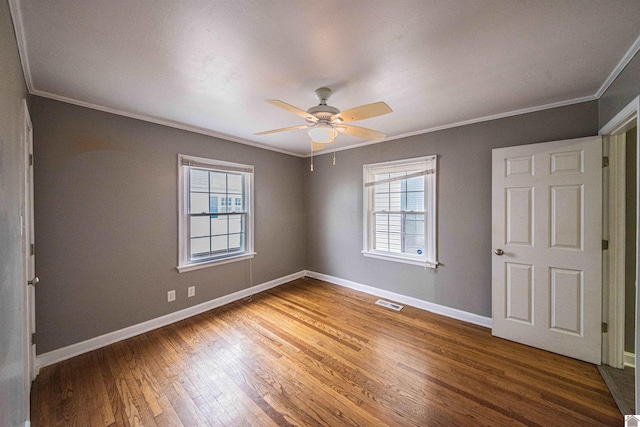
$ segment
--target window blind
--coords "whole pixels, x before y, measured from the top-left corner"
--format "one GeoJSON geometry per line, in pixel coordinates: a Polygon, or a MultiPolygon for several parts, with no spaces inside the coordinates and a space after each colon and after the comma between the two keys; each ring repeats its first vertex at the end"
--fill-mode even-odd
{"type": "Polygon", "coordinates": [[[429,169],[420,171],[406,175],[388,178],[383,180],[366,182],[364,185],[366,187],[392,182],[403,180],[435,173],[434,169],[429,169]]]}
{"type": "Polygon", "coordinates": [[[250,167],[245,167],[233,166],[224,164],[208,163],[198,162],[190,159],[182,158],[182,166],[194,167],[198,167],[208,169],[213,169],[221,171],[237,172],[246,173],[252,173],[254,168],[250,167]]]}

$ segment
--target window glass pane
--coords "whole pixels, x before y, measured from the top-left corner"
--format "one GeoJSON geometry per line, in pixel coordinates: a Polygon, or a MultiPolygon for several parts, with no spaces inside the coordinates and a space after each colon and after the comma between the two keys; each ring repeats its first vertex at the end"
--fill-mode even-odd
{"type": "Polygon", "coordinates": [[[234,199],[234,203],[233,210],[235,212],[241,212],[244,210],[243,207],[243,199],[241,195],[240,196],[236,196],[234,199]]]}
{"type": "Polygon", "coordinates": [[[388,232],[389,228],[388,225],[389,215],[387,214],[376,214],[375,217],[375,230],[380,233],[383,232],[388,232]]]}
{"type": "Polygon", "coordinates": [[[229,237],[229,251],[231,252],[244,251],[244,233],[239,233],[237,234],[230,234],[229,237]]]}
{"type": "Polygon", "coordinates": [[[191,258],[192,260],[208,256],[210,247],[210,237],[205,237],[203,238],[194,238],[190,240],[191,258]]]}
{"type": "Polygon", "coordinates": [[[375,174],[374,177],[374,181],[379,181],[383,180],[388,179],[390,175],[387,173],[385,174],[375,174]]]}
{"type": "Polygon", "coordinates": [[[207,237],[210,235],[209,222],[209,217],[191,217],[191,237],[207,237]]]}
{"type": "Polygon", "coordinates": [[[234,174],[228,174],[228,183],[227,192],[230,194],[241,194],[243,191],[243,179],[242,175],[234,174]]]}
{"type": "Polygon", "coordinates": [[[243,231],[243,223],[242,225],[243,216],[237,215],[230,215],[228,218],[229,223],[228,224],[228,232],[231,233],[239,233],[243,231]]]}
{"type": "Polygon", "coordinates": [[[389,210],[392,211],[400,211],[402,208],[402,202],[401,204],[402,197],[402,193],[396,192],[392,192],[390,193],[389,194],[389,210]]]}
{"type": "Polygon", "coordinates": [[[401,221],[402,215],[400,214],[394,214],[388,216],[389,231],[392,232],[399,233],[401,230],[402,219],[401,221]]]}
{"type": "Polygon", "coordinates": [[[222,255],[227,253],[227,235],[221,236],[211,236],[211,251],[213,255],[222,255]]]}
{"type": "Polygon", "coordinates": [[[387,249],[391,252],[400,253],[402,252],[402,241],[401,234],[397,233],[390,233],[388,237],[389,243],[389,249],[387,249]]]}
{"type": "Polygon", "coordinates": [[[389,236],[390,235],[386,234],[382,236],[379,236],[379,243],[377,247],[377,249],[383,250],[385,251],[389,251],[389,236]]]}
{"type": "Polygon", "coordinates": [[[389,207],[389,197],[388,193],[378,193],[376,192],[374,196],[374,210],[379,211],[386,210],[390,210],[389,207]]]}
{"type": "Polygon", "coordinates": [[[206,193],[195,193],[193,191],[190,195],[190,202],[189,213],[204,213],[208,212],[209,206],[209,195],[206,193]]]}
{"type": "Polygon", "coordinates": [[[424,215],[406,215],[404,226],[405,233],[414,234],[420,234],[424,235],[425,230],[424,225],[424,215]]]}
{"type": "Polygon", "coordinates": [[[210,220],[211,228],[211,235],[227,235],[227,216],[212,216],[210,220]]]}
{"type": "Polygon", "coordinates": [[[374,249],[388,251],[389,249],[389,245],[388,234],[384,233],[379,233],[381,234],[376,234],[375,240],[374,245],[375,243],[374,249]]]}
{"type": "Polygon", "coordinates": [[[422,176],[411,178],[402,181],[406,183],[405,186],[406,186],[405,191],[423,191],[424,189],[424,179],[425,178],[422,176]]]}
{"type": "Polygon", "coordinates": [[[226,198],[224,193],[212,193],[209,195],[210,199],[210,207],[216,209],[209,212],[226,212],[226,198]]]}
{"type": "Polygon", "coordinates": [[[420,235],[405,235],[405,247],[403,252],[410,254],[420,255],[424,253],[424,234],[420,235]]]}
{"type": "Polygon", "coordinates": [[[406,253],[420,255],[425,253],[425,232],[424,215],[406,215],[404,223],[405,227],[404,246],[404,252],[406,253]]]}
{"type": "Polygon", "coordinates": [[[219,207],[220,202],[220,198],[218,196],[212,195],[210,193],[209,201],[210,199],[209,206],[209,212],[219,212],[220,210],[220,205],[219,207]]]}
{"type": "Polygon", "coordinates": [[[406,193],[406,196],[403,208],[403,210],[412,211],[424,211],[424,191],[418,192],[410,192],[406,193]]]}
{"type": "Polygon", "coordinates": [[[209,177],[210,191],[213,193],[226,193],[227,189],[226,178],[228,174],[221,172],[217,172],[209,171],[209,177]]]}
{"type": "Polygon", "coordinates": [[[208,192],[208,176],[209,172],[203,170],[191,168],[190,171],[190,192],[208,192]]]}

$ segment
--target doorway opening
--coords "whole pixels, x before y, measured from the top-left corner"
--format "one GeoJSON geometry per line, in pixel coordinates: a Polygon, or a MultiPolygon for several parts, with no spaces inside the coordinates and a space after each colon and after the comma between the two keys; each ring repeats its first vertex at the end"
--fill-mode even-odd
{"type": "Polygon", "coordinates": [[[603,245],[603,366],[599,367],[601,373],[622,413],[627,415],[637,413],[638,403],[638,374],[635,369],[635,357],[638,346],[637,284],[638,274],[638,254],[637,250],[638,234],[638,113],[639,102],[637,97],[600,131],[604,138],[605,168],[604,180],[603,245]]]}

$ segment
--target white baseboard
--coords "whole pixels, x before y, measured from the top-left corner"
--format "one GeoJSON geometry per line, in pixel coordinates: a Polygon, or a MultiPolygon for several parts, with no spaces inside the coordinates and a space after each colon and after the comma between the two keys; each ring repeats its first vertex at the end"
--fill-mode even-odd
{"type": "Polygon", "coordinates": [[[422,309],[437,314],[489,328],[492,328],[492,319],[490,318],[471,313],[411,297],[362,284],[324,274],[311,271],[306,271],[306,276],[335,284],[372,295],[388,299],[410,306],[422,309]]]}
{"type": "Polygon", "coordinates": [[[227,295],[178,311],[144,322],[116,331],[112,332],[40,355],[36,356],[36,373],[42,368],[97,349],[159,328],[199,314],[220,306],[239,300],[305,276],[306,271],[301,271],[227,295]]]}
{"type": "Polygon", "coordinates": [[[635,369],[635,354],[630,352],[625,351],[624,354],[624,366],[626,367],[630,367],[635,369]]]}
{"type": "Polygon", "coordinates": [[[400,303],[459,320],[489,328],[492,326],[492,319],[482,316],[388,291],[328,275],[309,271],[302,271],[261,284],[172,313],[116,331],[46,353],[36,356],[36,373],[42,368],[123,340],[151,331],[221,306],[247,297],[253,294],[264,291],[305,276],[322,280],[369,294],[389,299],[400,303]]]}
{"type": "Polygon", "coordinates": [[[26,420],[24,426],[25,427],[30,427],[31,425],[30,421],[28,420],[26,420]]]}

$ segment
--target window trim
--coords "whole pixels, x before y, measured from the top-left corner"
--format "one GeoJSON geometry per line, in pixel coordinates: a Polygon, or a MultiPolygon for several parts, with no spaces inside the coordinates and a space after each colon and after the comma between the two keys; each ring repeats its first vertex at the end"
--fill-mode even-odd
{"type": "MultiPolygon", "coordinates": [[[[436,219],[437,195],[436,191],[437,175],[437,155],[420,157],[363,165],[363,247],[362,254],[367,257],[421,266],[434,269],[438,267],[437,254],[437,224],[436,219]],[[373,215],[373,207],[374,199],[373,192],[374,185],[366,185],[372,181],[375,174],[414,170],[424,168],[424,174],[425,210],[425,253],[421,255],[394,253],[373,249],[374,238],[373,215]]],[[[417,172],[408,176],[415,176],[417,172]]]]}
{"type": "Polygon", "coordinates": [[[220,265],[253,258],[256,254],[254,250],[254,196],[253,192],[254,184],[254,166],[180,154],[178,154],[178,201],[177,205],[178,221],[178,264],[176,268],[180,273],[220,265]],[[188,255],[189,233],[189,218],[188,213],[189,195],[185,188],[188,178],[189,168],[184,166],[191,166],[214,169],[223,172],[239,172],[244,174],[244,190],[246,207],[245,234],[245,251],[234,255],[194,262],[189,260],[188,255]]]}

